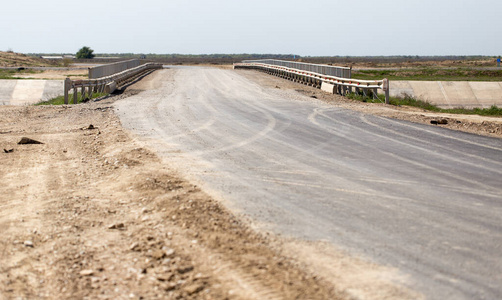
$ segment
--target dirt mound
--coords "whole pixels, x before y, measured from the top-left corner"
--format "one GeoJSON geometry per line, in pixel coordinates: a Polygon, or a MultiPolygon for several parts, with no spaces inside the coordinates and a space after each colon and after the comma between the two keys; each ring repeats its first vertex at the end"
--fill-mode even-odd
{"type": "Polygon", "coordinates": [[[12,52],[4,52],[0,51],[0,67],[36,67],[53,66],[57,64],[51,61],[39,58],[31,57],[24,54],[12,52]]]}

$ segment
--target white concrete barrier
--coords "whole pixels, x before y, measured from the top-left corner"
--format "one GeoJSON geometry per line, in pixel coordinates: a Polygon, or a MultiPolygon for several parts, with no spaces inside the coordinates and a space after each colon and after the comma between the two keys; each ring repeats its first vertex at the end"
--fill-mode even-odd
{"type": "Polygon", "coordinates": [[[17,83],[17,80],[0,80],[0,105],[9,105],[12,99],[12,95],[15,87],[17,83]]]}
{"type": "Polygon", "coordinates": [[[130,60],[114,63],[104,65],[91,68],[89,68],[89,72],[88,79],[95,79],[112,75],[123,71],[137,67],[141,64],[139,58],[130,60]]]}
{"type": "Polygon", "coordinates": [[[25,105],[34,104],[41,101],[45,101],[64,94],[63,87],[65,83],[61,80],[0,80],[0,105],[25,105]]]}
{"type": "MultiPolygon", "coordinates": [[[[298,82],[323,89],[323,83],[327,83],[334,86],[332,93],[344,95],[354,92],[358,93],[362,91],[362,95],[371,95],[375,97],[377,93],[377,90],[382,89],[385,95],[385,103],[389,105],[389,87],[387,79],[379,80],[363,80],[338,77],[289,67],[275,64],[268,64],[259,62],[254,62],[234,63],[234,69],[244,68],[245,69],[254,69],[262,71],[272,75],[298,82]]],[[[324,85],[324,90],[330,92],[332,88],[328,85],[324,85]]],[[[318,65],[312,65],[315,70],[319,69],[324,70],[318,65]]],[[[301,67],[305,67],[304,63],[301,67]]],[[[295,64],[293,61],[291,64],[295,64]]]]}
{"type": "Polygon", "coordinates": [[[334,85],[326,82],[322,82],[321,86],[321,90],[323,90],[324,91],[332,94],[335,93],[335,85],[334,85]]]}
{"type": "Polygon", "coordinates": [[[108,83],[105,87],[105,93],[111,94],[112,93],[116,90],[117,86],[116,82],[113,81],[113,82],[108,83]]]}
{"type": "Polygon", "coordinates": [[[471,108],[475,107],[486,108],[495,105],[502,107],[502,82],[448,81],[390,81],[390,95],[397,97],[408,95],[417,99],[429,102],[443,108],[454,108],[458,107],[471,108]]]}

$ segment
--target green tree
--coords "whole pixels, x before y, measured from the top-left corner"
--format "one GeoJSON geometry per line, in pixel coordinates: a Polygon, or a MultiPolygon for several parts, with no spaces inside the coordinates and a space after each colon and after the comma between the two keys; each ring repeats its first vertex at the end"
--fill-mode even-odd
{"type": "Polygon", "coordinates": [[[91,59],[95,57],[94,53],[93,55],[94,50],[93,50],[89,47],[83,46],[76,54],[76,58],[79,59],[91,59]]]}

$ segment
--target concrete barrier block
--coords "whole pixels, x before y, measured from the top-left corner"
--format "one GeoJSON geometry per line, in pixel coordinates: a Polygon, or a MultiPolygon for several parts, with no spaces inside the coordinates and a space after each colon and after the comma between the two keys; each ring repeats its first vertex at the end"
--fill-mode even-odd
{"type": "Polygon", "coordinates": [[[322,82],[321,86],[321,90],[322,90],[329,93],[334,94],[335,90],[335,85],[329,83],[323,82],[322,82]]]}
{"type": "Polygon", "coordinates": [[[116,90],[117,86],[116,82],[114,81],[110,83],[105,86],[105,93],[111,94],[112,93],[116,90]]]}

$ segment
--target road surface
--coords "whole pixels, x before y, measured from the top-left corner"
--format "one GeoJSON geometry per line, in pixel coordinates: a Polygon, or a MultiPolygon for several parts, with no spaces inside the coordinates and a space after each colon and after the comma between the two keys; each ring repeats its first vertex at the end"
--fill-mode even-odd
{"type": "Polygon", "coordinates": [[[117,102],[116,109],[125,127],[133,131],[141,141],[154,148],[173,166],[219,196],[235,211],[241,212],[268,229],[281,234],[307,240],[326,240],[356,255],[368,258],[374,262],[396,268],[410,277],[409,286],[431,299],[494,299],[502,297],[502,140],[373,116],[344,109],[287,91],[264,88],[233,71],[204,68],[181,68],[156,72],[159,81],[149,90],[117,102]]]}

